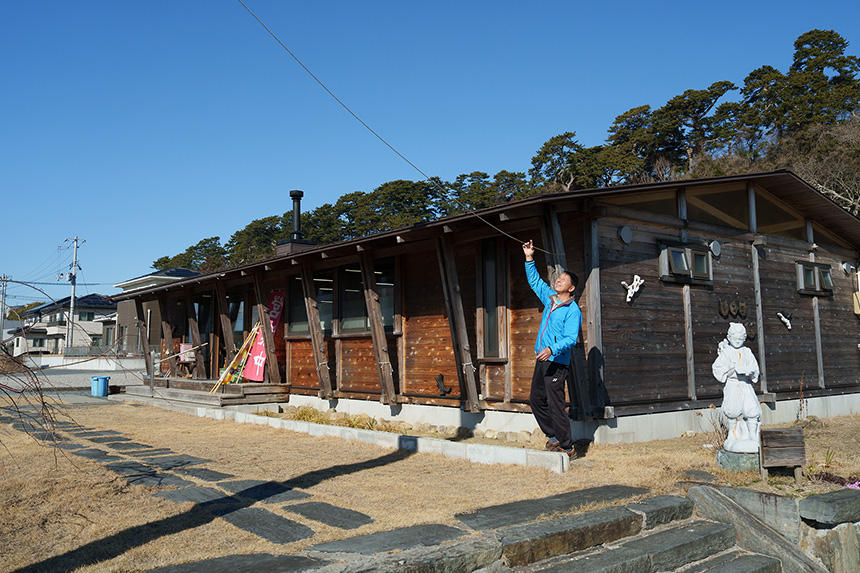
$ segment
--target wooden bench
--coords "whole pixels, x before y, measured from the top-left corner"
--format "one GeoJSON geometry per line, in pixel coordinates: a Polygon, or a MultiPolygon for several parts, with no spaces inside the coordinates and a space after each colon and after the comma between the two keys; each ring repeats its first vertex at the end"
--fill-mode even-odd
{"type": "Polygon", "coordinates": [[[805,448],[803,428],[762,429],[760,433],[761,438],[760,459],[761,479],[766,482],[768,475],[768,468],[779,467],[789,467],[794,468],[795,481],[799,483],[802,473],[802,468],[805,464],[805,448]]]}

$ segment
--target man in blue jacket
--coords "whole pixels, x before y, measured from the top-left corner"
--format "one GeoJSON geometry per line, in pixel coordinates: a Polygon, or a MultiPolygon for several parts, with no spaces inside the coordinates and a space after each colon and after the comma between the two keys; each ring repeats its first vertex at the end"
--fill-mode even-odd
{"type": "Polygon", "coordinates": [[[565,452],[572,458],[576,457],[571,439],[570,422],[566,412],[565,385],[570,369],[572,350],[578,338],[582,318],[580,310],[573,297],[578,280],[575,274],[568,271],[561,272],[551,287],[540,278],[533,259],[534,251],[533,240],[522,245],[525,256],[525,266],[528,283],[543,304],[544,308],[539,330],[535,344],[536,363],[532,381],[529,402],[538,424],[548,438],[546,449],[565,452]]]}

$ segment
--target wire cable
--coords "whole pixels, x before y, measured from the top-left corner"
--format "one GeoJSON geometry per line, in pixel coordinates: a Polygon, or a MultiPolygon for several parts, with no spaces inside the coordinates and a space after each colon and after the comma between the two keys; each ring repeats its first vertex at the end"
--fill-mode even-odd
{"type": "MultiPolygon", "coordinates": [[[[237,0],[248,12],[291,57],[346,111],[380,141],[399,157],[424,177],[427,182],[438,186],[442,191],[446,190],[372,128],[326,86],[279,38],[247,5],[243,0],[237,0]]],[[[480,215],[473,209],[464,209],[468,214],[472,215],[499,233],[523,245],[525,242],[501,229],[480,215]]],[[[554,256],[558,254],[534,246],[535,251],[540,251],[554,256]]],[[[455,199],[459,207],[463,208],[463,204],[455,199]]]]}

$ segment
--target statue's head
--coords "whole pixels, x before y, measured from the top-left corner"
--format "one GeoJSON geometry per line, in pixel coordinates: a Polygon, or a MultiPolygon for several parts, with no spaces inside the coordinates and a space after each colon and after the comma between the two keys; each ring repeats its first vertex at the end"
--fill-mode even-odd
{"type": "Polygon", "coordinates": [[[732,322],[729,326],[726,338],[731,345],[735,348],[740,348],[744,345],[747,335],[746,329],[742,323],[738,323],[732,322]]]}

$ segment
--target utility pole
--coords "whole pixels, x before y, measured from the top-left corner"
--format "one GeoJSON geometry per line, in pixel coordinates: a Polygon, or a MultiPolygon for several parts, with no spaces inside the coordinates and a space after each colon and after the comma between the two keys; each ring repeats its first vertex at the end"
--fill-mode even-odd
{"type": "Polygon", "coordinates": [[[7,275],[3,274],[0,278],[0,345],[5,337],[5,318],[7,310],[5,301],[6,297],[7,282],[9,278],[7,275]]]}
{"type": "Polygon", "coordinates": [[[66,239],[73,241],[73,261],[71,265],[71,271],[68,276],[68,279],[71,284],[71,288],[70,309],[67,324],[66,348],[70,348],[73,344],[74,328],[75,293],[77,269],[79,269],[77,255],[77,251],[79,243],[79,239],[76,235],[73,239],[66,239]]]}

